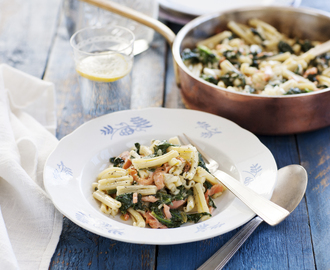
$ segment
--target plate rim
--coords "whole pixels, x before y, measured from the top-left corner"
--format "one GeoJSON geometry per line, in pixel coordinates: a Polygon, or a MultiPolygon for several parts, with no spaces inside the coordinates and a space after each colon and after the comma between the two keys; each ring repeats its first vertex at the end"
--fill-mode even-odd
{"type": "MultiPolygon", "coordinates": [[[[83,223],[69,215],[67,211],[58,206],[48,188],[46,172],[46,168],[49,161],[58,148],[58,145],[51,153],[48,157],[45,163],[44,173],[43,171],[45,189],[56,208],[64,215],[74,223],[83,228],[91,232],[107,238],[108,238],[124,242],[139,244],[151,244],[158,245],[179,244],[198,241],[207,239],[215,237],[228,232],[244,224],[254,217],[255,213],[250,210],[250,212],[247,216],[244,221],[240,222],[237,226],[219,234],[218,232],[208,236],[204,236],[202,233],[199,238],[195,236],[193,239],[179,240],[176,241],[172,239],[171,241],[167,242],[160,242],[156,240],[148,240],[144,241],[132,239],[127,240],[119,236],[103,232],[83,223]]],[[[275,167],[276,174],[277,176],[277,165],[274,157],[268,148],[251,132],[247,130],[242,128],[235,123],[225,118],[212,114],[204,112],[193,110],[171,108],[154,107],[150,108],[140,109],[120,111],[104,115],[91,120],[83,124],[69,134],[65,136],[59,141],[59,145],[64,142],[69,138],[82,129],[86,126],[90,125],[91,122],[102,121],[102,119],[112,118],[112,117],[126,112],[132,114],[143,111],[177,111],[191,112],[207,116],[207,115],[212,116],[227,122],[234,127],[239,129],[245,132],[250,134],[256,141],[271,157],[275,167]]],[[[176,228],[168,229],[165,231],[172,230],[181,230],[185,227],[176,228]]],[[[130,228],[134,228],[132,225],[120,224],[130,228]]],[[[199,223],[188,226],[190,227],[197,226],[202,223],[199,223]]],[[[276,181],[276,179],[271,189],[273,192],[276,181]]],[[[147,230],[158,231],[148,228],[141,228],[147,230]]],[[[106,217],[110,222],[112,218],[106,217]]],[[[99,214],[103,215],[100,211],[99,214]]],[[[236,197],[235,200],[239,200],[236,197]]]]}

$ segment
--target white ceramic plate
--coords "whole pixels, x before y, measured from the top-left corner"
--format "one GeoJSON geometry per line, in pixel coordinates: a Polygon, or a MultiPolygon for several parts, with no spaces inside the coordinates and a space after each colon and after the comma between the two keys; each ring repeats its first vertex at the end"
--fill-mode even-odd
{"type": "Polygon", "coordinates": [[[57,209],[76,224],[96,234],[113,239],[126,242],[144,244],[175,244],[202,240],[220,235],[239,227],[253,217],[254,213],[240,201],[227,191],[220,197],[215,200],[217,207],[213,217],[206,221],[195,224],[191,223],[178,228],[168,229],[157,229],[133,227],[130,220],[125,222],[118,217],[112,218],[102,213],[97,202],[92,196],[92,184],[96,179],[97,174],[109,165],[109,158],[117,155],[133,146],[135,142],[148,145],[152,139],[168,139],[174,136],[184,133],[191,137],[196,143],[220,163],[220,168],[248,186],[269,199],[272,194],[277,177],[277,166],[271,153],[254,135],[228,120],[211,114],[192,110],[180,109],[148,108],[150,109],[123,111],[109,114],[90,121],[86,123],[60,141],[57,147],[49,157],[46,163],[44,173],[44,181],[45,187],[57,209]]]}
{"type": "Polygon", "coordinates": [[[161,7],[177,12],[194,16],[198,16],[203,15],[209,13],[231,9],[240,7],[255,6],[266,5],[299,6],[301,0],[233,0],[229,1],[225,0],[172,0],[158,0],[161,7]]]}

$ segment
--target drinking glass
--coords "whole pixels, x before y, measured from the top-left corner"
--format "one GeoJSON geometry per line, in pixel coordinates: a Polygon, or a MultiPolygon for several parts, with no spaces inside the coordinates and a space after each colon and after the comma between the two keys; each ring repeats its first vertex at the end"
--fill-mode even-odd
{"type": "Polygon", "coordinates": [[[133,64],[133,54],[134,34],[129,30],[120,26],[106,26],[104,27],[89,27],[79,30],[71,37],[70,42],[73,49],[75,65],[76,70],[79,75],[79,83],[84,114],[91,118],[99,116],[103,114],[120,110],[130,109],[131,93],[131,71],[133,64]]]}

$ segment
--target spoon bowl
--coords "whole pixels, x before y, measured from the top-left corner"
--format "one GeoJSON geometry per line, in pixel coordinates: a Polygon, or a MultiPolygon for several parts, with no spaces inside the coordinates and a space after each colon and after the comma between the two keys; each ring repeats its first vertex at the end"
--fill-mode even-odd
{"type": "MultiPolygon", "coordinates": [[[[306,170],[301,165],[289,165],[278,170],[278,176],[271,200],[271,201],[287,210],[291,213],[300,203],[305,193],[307,187],[308,177],[306,170]]],[[[258,215],[250,221],[237,233],[220,249],[201,266],[196,270],[207,270],[214,269],[221,270],[226,264],[239,249],[242,245],[254,231],[263,221],[258,215]]]]}
{"type": "Polygon", "coordinates": [[[282,168],[278,171],[278,178],[271,199],[271,201],[284,208],[290,212],[290,213],[298,206],[304,195],[307,187],[308,180],[308,176],[306,170],[302,166],[298,165],[289,165],[282,168]]]}

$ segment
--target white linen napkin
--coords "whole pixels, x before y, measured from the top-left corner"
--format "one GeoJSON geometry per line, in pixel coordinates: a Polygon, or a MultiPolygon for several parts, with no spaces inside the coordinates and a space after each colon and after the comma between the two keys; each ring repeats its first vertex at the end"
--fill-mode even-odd
{"type": "Polygon", "coordinates": [[[0,68],[0,269],[48,269],[53,254],[57,245],[62,228],[62,216],[55,208],[44,189],[43,180],[43,170],[46,159],[58,142],[54,134],[56,128],[55,105],[55,93],[53,84],[36,78],[1,63],[0,68]]]}

